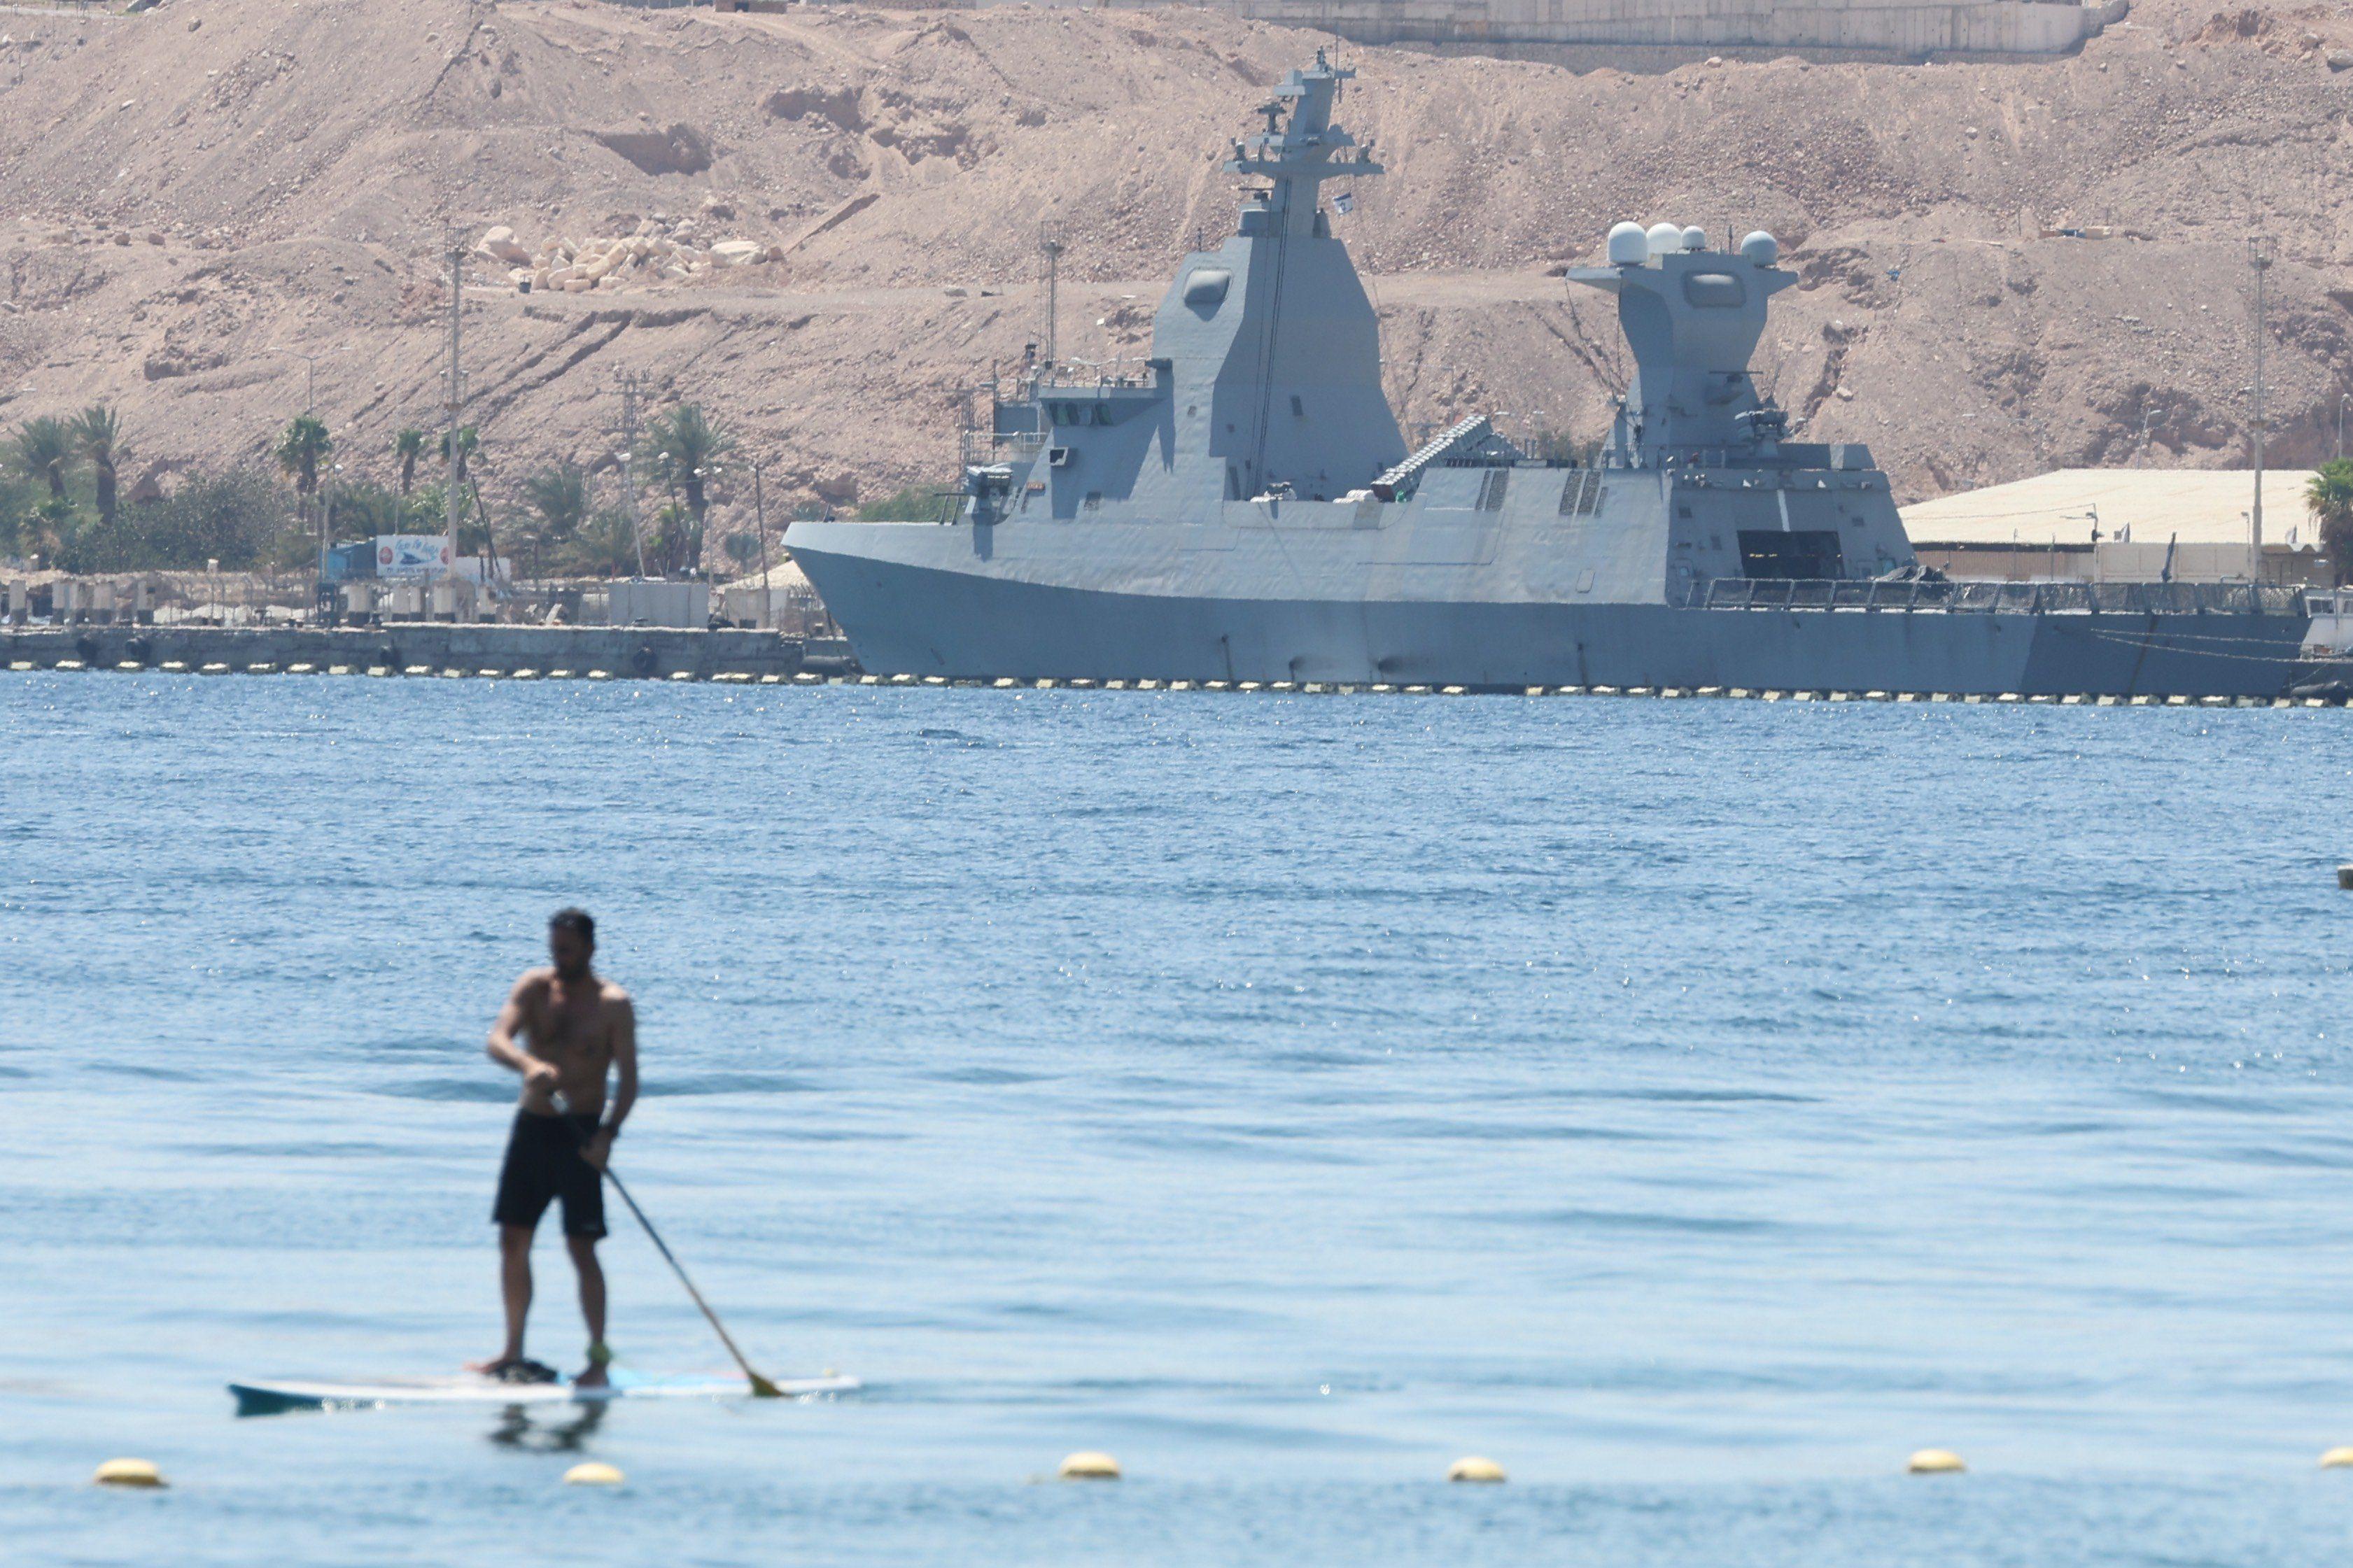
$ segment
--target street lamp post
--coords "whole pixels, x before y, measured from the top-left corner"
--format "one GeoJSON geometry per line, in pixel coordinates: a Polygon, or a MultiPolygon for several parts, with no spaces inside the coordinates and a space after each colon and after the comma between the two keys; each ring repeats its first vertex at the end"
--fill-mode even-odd
{"type": "Polygon", "coordinates": [[[754,484],[755,524],[759,542],[761,568],[759,610],[757,624],[760,629],[773,629],[773,585],[770,575],[769,557],[765,527],[761,463],[755,458],[750,463],[754,484]]]}
{"type": "Polygon", "coordinates": [[[335,479],[343,470],[342,464],[331,464],[329,488],[319,517],[319,561],[317,580],[314,588],[314,619],[325,619],[331,601],[331,590],[328,581],[328,558],[332,531],[332,518],[335,479]]]}
{"type": "Polygon", "coordinates": [[[348,345],[322,351],[306,351],[288,345],[271,345],[261,352],[281,353],[303,359],[306,363],[306,394],[304,414],[315,415],[315,374],[317,359],[327,355],[352,352],[348,345]]]}

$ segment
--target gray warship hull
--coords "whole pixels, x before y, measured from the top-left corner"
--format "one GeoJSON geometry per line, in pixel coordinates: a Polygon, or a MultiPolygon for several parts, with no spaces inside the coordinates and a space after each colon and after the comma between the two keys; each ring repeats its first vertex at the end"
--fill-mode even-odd
{"type": "Polygon", "coordinates": [[[1621,223],[1609,233],[1605,265],[1570,269],[1567,283],[1611,294],[1635,366],[1599,456],[1583,463],[1524,450],[1475,414],[1409,450],[1383,391],[1377,319],[1332,220],[1351,204],[1320,205],[1323,185],[1377,175],[1382,166],[1332,116],[1347,73],[1321,55],[1260,107],[1266,130],[1233,142],[1225,168],[1254,183],[1224,244],[1187,254],[1155,316],[1150,354],[1108,367],[1067,365],[1032,352],[1008,398],[991,376],[987,419],[966,429],[962,480],[933,522],[795,521],[786,540],[870,671],[919,676],[1420,685],[1495,689],[1576,686],[2043,695],[2280,696],[2291,687],[2310,619],[2299,593],[2249,584],[1952,583],[1920,565],[1884,475],[1861,443],[1795,439],[1795,420],[1758,387],[1748,367],[1775,294],[1799,283],[1762,230],[1719,250],[1702,229],[1621,223]]]}
{"type": "Polygon", "coordinates": [[[2282,593],[2183,586],[2158,596],[2062,592],[2019,584],[1971,600],[1970,584],[1926,605],[1885,592],[1880,604],[1788,604],[1814,584],[1762,584],[1768,604],[1719,595],[1689,606],[1371,596],[1333,590],[1291,597],[1087,587],[993,570],[974,557],[968,530],[923,524],[798,523],[792,547],[868,671],[955,679],[1161,679],[1448,686],[1497,689],[1562,686],[2064,695],[2279,696],[2292,686],[2308,622],[2282,593]]]}

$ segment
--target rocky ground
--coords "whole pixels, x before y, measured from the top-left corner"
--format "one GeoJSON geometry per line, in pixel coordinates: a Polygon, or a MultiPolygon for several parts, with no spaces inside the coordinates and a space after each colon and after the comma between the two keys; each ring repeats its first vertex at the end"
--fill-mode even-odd
{"type": "MultiPolygon", "coordinates": [[[[139,480],[259,456],[305,400],[308,374],[347,468],[388,476],[393,431],[438,420],[447,246],[512,229],[511,248],[468,260],[466,360],[494,489],[548,462],[611,453],[624,372],[665,397],[701,401],[768,465],[771,502],[849,501],[952,472],[963,389],[1039,333],[1039,225],[1065,237],[1062,348],[1082,360],[1140,353],[1161,286],[1184,247],[1230,226],[1233,186],[1215,161],[1278,76],[1320,40],[1190,9],[638,11],[590,0],[169,0],[138,17],[0,11],[0,422],[110,400],[126,417],[139,480]],[[519,294],[516,270],[566,273],[564,282],[519,294]]],[[[1383,311],[1390,394],[1410,425],[1479,409],[1594,436],[1628,367],[1607,305],[1556,276],[1622,217],[1775,230],[1800,274],[1759,354],[1764,375],[1816,438],[1870,440],[1908,499],[2069,465],[2243,463],[2251,410],[2250,234],[2275,247],[2267,363],[2277,463],[2326,457],[2352,375],[2353,207],[2346,204],[2353,5],[2267,6],[2220,15],[2190,0],[2150,0],[2073,59],[2009,65],[1694,64],[1653,75],[1359,48],[1345,119],[1377,139],[1389,169],[1339,221],[1383,311]]]]}

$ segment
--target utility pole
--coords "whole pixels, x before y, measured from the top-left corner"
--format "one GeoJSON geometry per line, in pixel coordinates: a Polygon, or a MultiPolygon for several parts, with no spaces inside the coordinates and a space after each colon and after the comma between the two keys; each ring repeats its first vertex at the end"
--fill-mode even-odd
{"type": "Polygon", "coordinates": [[[1050,376],[1057,362],[1058,290],[1059,258],[1066,248],[1060,225],[1049,222],[1040,226],[1039,247],[1045,257],[1047,271],[1046,321],[1044,330],[1044,364],[1050,376]]]}
{"type": "Polygon", "coordinates": [[[647,576],[643,551],[642,533],[639,526],[635,467],[637,401],[640,380],[634,372],[623,372],[619,377],[623,402],[623,450],[618,454],[624,466],[625,509],[630,526],[636,555],[638,577],[641,580],[647,576]]]}
{"type": "Polygon", "coordinates": [[[2263,381],[2263,353],[2266,331],[2265,310],[2265,273],[2274,261],[2264,252],[2262,237],[2249,239],[2249,262],[2254,272],[2254,302],[2255,322],[2253,365],[2253,493],[2251,515],[2251,581],[2260,584],[2263,575],[2263,486],[2265,454],[2265,392],[2263,381]]]}
{"type": "Polygon", "coordinates": [[[463,398],[460,359],[463,249],[454,244],[448,252],[450,268],[449,358],[447,416],[447,450],[445,467],[445,549],[448,560],[447,572],[453,580],[453,616],[455,619],[454,579],[458,570],[458,539],[460,513],[459,470],[460,459],[459,423],[463,398]]]}
{"type": "Polygon", "coordinates": [[[771,582],[767,540],[765,530],[761,464],[755,457],[750,463],[754,482],[755,522],[759,542],[761,568],[759,614],[755,624],[762,629],[772,629],[773,586],[771,582]]]}

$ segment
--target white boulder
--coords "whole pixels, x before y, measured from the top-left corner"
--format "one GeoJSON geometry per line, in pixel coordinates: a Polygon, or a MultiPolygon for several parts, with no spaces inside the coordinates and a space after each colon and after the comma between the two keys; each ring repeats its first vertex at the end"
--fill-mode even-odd
{"type": "Polygon", "coordinates": [[[514,265],[528,264],[532,259],[530,250],[520,243],[512,227],[499,226],[488,230],[480,244],[480,248],[486,254],[497,259],[514,265]]]}

